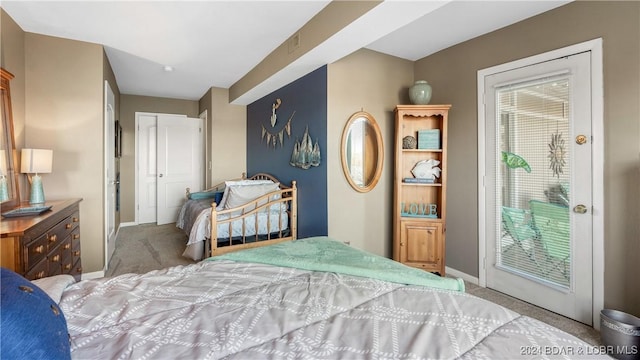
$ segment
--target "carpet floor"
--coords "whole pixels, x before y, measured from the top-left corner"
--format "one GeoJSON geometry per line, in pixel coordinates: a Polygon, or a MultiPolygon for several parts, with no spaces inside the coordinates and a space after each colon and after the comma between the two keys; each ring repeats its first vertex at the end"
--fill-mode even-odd
{"type": "MultiPolygon", "coordinates": [[[[182,256],[187,238],[183,231],[179,229],[173,223],[164,225],[147,224],[120,228],[116,242],[116,248],[110,262],[106,276],[115,276],[127,273],[141,273],[173,266],[191,264],[196,262],[182,256]]],[[[469,282],[465,282],[467,292],[481,298],[494,302],[521,314],[537,319],[567,332],[579,338],[592,345],[601,345],[600,333],[592,327],[530,304],[523,301],[488,288],[483,288],[469,282]]]]}

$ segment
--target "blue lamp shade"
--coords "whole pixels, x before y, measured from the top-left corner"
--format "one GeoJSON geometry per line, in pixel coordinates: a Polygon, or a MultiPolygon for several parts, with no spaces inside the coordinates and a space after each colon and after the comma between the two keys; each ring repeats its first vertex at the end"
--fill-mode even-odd
{"type": "Polygon", "coordinates": [[[44,149],[22,149],[21,154],[21,173],[34,174],[31,178],[31,189],[29,203],[33,205],[36,204],[43,204],[45,200],[41,177],[37,174],[44,173],[51,173],[52,169],[52,150],[44,149]]]}

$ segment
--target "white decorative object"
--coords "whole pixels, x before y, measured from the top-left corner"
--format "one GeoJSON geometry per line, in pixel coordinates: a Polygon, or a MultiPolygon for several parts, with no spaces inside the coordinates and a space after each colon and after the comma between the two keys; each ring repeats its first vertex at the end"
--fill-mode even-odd
{"type": "Polygon", "coordinates": [[[435,180],[435,178],[439,178],[441,170],[437,165],[439,165],[441,161],[433,159],[427,160],[422,160],[417,163],[411,171],[411,172],[415,178],[426,179],[430,179],[435,180]]]}

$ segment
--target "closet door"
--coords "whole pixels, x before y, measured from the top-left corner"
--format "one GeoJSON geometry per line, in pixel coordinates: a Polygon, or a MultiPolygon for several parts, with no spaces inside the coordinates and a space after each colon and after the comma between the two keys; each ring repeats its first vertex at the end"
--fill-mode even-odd
{"type": "Polygon", "coordinates": [[[157,123],[157,224],[159,225],[176,222],[178,214],[185,200],[185,191],[187,187],[194,191],[201,190],[203,185],[203,170],[204,158],[202,134],[202,118],[187,118],[170,115],[158,115],[157,123]]]}
{"type": "Polygon", "coordinates": [[[136,220],[137,224],[153,223],[162,224],[175,222],[179,211],[185,199],[185,191],[188,186],[193,191],[201,190],[204,183],[204,157],[203,120],[196,118],[188,118],[183,115],[173,115],[150,113],[136,113],[136,171],[136,220]]]}

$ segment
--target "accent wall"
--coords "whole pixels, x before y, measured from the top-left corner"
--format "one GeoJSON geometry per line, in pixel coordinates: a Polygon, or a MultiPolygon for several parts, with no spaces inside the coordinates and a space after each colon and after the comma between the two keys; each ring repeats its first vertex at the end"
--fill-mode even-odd
{"type": "Polygon", "coordinates": [[[261,172],[270,173],[288,186],[293,179],[297,182],[298,194],[298,238],[328,235],[327,183],[327,67],[324,66],[258,100],[247,106],[247,171],[249,176],[261,172]],[[290,165],[295,144],[302,143],[304,135],[307,131],[313,144],[319,146],[321,157],[320,165],[304,169],[290,165]],[[276,120],[273,126],[271,120],[274,110],[274,103],[276,120]]]}

